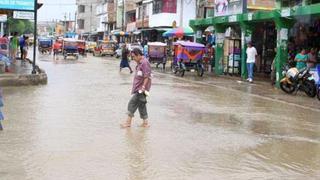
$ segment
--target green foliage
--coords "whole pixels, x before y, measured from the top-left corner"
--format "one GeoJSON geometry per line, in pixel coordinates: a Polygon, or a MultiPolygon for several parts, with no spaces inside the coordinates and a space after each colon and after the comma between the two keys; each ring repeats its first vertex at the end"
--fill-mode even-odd
{"type": "Polygon", "coordinates": [[[18,32],[20,34],[28,34],[33,33],[34,29],[34,23],[28,20],[21,20],[10,18],[8,18],[8,30],[11,32],[18,32]]]}

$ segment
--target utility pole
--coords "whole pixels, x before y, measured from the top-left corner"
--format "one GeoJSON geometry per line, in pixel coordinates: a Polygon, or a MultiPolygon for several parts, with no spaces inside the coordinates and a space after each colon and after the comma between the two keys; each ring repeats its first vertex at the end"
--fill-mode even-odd
{"type": "Polygon", "coordinates": [[[141,37],[141,41],[139,42],[143,42],[144,38],[143,34],[144,24],[144,6],[142,1],[142,24],[141,37]]]}
{"type": "Polygon", "coordinates": [[[37,16],[38,4],[38,0],[35,0],[34,3],[34,40],[33,47],[34,45],[33,50],[33,55],[32,70],[32,74],[36,74],[36,54],[37,38],[37,16]]]}
{"type": "Polygon", "coordinates": [[[184,6],[183,8],[184,4],[184,0],[181,0],[181,4],[180,13],[180,27],[183,27],[183,16],[184,6]]]}

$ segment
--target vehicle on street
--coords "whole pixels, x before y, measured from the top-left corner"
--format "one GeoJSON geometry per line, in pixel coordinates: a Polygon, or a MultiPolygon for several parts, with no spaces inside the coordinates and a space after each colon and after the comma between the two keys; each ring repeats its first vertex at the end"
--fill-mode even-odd
{"type": "Polygon", "coordinates": [[[127,47],[130,52],[135,48],[137,48],[141,50],[143,53],[143,48],[140,44],[136,43],[131,43],[133,44],[127,44],[127,47]]]}
{"type": "Polygon", "coordinates": [[[49,38],[42,38],[38,39],[38,50],[41,54],[45,54],[46,53],[51,54],[52,52],[53,40],[49,38]]]}
{"type": "Polygon", "coordinates": [[[320,64],[318,64],[316,68],[318,77],[318,79],[316,83],[317,87],[317,97],[320,101],[320,64]]]}
{"type": "Polygon", "coordinates": [[[97,45],[97,43],[92,41],[86,41],[86,51],[92,53],[94,49],[97,45]]]}
{"type": "Polygon", "coordinates": [[[160,42],[152,42],[148,43],[148,54],[149,62],[151,63],[155,63],[157,68],[158,68],[158,65],[162,64],[162,69],[165,70],[165,68],[167,60],[166,51],[167,53],[167,44],[160,42]]]}
{"type": "Polygon", "coordinates": [[[314,78],[310,72],[310,68],[305,68],[299,71],[296,67],[291,68],[287,68],[290,66],[285,66],[282,74],[285,76],[280,82],[280,88],[285,92],[289,94],[296,93],[300,90],[306,93],[307,96],[311,97],[315,97],[316,95],[316,87],[314,78]]]}
{"type": "Polygon", "coordinates": [[[76,58],[77,59],[79,58],[78,45],[76,40],[74,39],[69,38],[65,38],[63,41],[63,53],[64,59],[67,59],[67,57],[72,56],[76,58]]]}
{"type": "Polygon", "coordinates": [[[93,55],[94,56],[103,56],[107,55],[114,56],[115,54],[115,52],[116,42],[112,41],[99,41],[96,48],[94,48],[93,55]]]}
{"type": "Polygon", "coordinates": [[[85,50],[86,46],[86,42],[83,40],[77,40],[78,52],[78,53],[84,57],[86,57],[87,56],[86,49],[85,50]]]}
{"type": "Polygon", "coordinates": [[[172,72],[176,74],[180,72],[180,76],[183,77],[185,73],[185,71],[197,71],[197,75],[201,77],[202,77],[204,73],[203,56],[205,52],[205,46],[202,44],[192,42],[182,41],[177,41],[174,45],[174,56],[173,61],[171,65],[172,72]]]}

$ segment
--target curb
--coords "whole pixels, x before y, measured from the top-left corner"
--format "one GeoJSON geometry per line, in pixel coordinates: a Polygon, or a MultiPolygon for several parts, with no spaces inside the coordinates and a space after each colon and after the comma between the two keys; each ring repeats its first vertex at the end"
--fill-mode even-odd
{"type": "Polygon", "coordinates": [[[0,85],[1,87],[14,86],[21,86],[40,85],[46,85],[48,80],[48,79],[47,75],[45,71],[41,69],[40,73],[38,74],[15,74],[3,76],[0,76],[0,85]]]}

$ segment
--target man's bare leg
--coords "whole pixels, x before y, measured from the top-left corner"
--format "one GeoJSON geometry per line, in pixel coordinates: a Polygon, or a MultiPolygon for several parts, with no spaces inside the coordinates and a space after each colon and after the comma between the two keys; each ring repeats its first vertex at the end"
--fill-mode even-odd
{"type": "Polygon", "coordinates": [[[127,121],[121,124],[120,125],[121,128],[127,128],[131,127],[132,119],[132,117],[128,116],[127,120],[125,120],[127,121]]]}
{"type": "Polygon", "coordinates": [[[144,119],[142,125],[141,123],[140,127],[144,127],[145,128],[150,127],[149,122],[148,124],[148,119],[144,119]]]}

